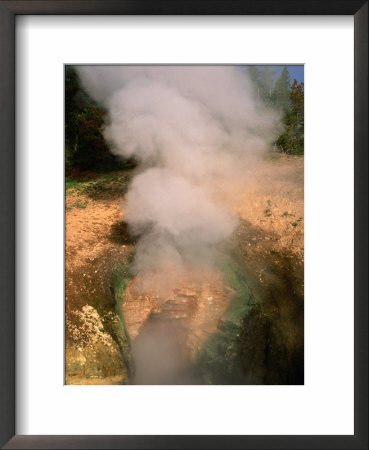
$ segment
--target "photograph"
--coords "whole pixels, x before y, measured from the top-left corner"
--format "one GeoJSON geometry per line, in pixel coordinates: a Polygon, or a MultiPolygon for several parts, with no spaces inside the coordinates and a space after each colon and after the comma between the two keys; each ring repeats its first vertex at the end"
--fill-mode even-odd
{"type": "Polygon", "coordinates": [[[368,105],[368,0],[281,1],[151,2],[134,1],[0,0],[0,92],[1,101],[0,140],[1,293],[0,448],[241,449],[368,449],[368,213],[368,105]]]}
{"type": "Polygon", "coordinates": [[[270,64],[261,65],[93,65],[77,64],[64,66],[65,229],[65,365],[64,381],[66,385],[304,385],[304,65],[270,64]]]}

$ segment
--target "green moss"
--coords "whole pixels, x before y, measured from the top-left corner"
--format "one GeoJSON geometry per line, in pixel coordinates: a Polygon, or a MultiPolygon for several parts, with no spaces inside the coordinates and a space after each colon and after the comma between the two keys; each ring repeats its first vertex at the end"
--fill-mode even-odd
{"type": "Polygon", "coordinates": [[[88,203],[88,201],[82,202],[78,201],[76,202],[71,206],[81,209],[85,209],[88,203]]]}
{"type": "Polygon", "coordinates": [[[75,194],[83,194],[87,195],[93,199],[97,199],[106,195],[113,196],[121,196],[126,192],[128,183],[130,180],[130,175],[125,173],[112,172],[104,175],[99,175],[92,178],[84,178],[80,179],[72,178],[67,178],[65,182],[66,191],[66,195],[75,194]]]}
{"type": "MultiPolygon", "coordinates": [[[[121,263],[117,265],[113,268],[113,284],[114,294],[116,301],[118,297],[121,304],[127,286],[132,277],[132,274],[130,268],[130,263],[128,262],[126,263],[121,263]]],[[[117,305],[119,307],[119,311],[121,305],[117,305]]]]}
{"type": "Polygon", "coordinates": [[[234,260],[228,259],[220,264],[220,268],[224,275],[225,283],[231,288],[233,292],[231,304],[223,317],[223,321],[229,321],[239,326],[241,320],[250,309],[256,304],[256,300],[253,295],[250,287],[251,281],[248,277],[245,268],[244,268],[234,260]]]}
{"type": "Polygon", "coordinates": [[[114,324],[115,330],[115,335],[118,336],[121,352],[128,370],[128,374],[130,374],[130,367],[132,366],[131,355],[131,344],[122,312],[122,303],[124,299],[125,291],[132,276],[130,269],[130,264],[128,260],[126,263],[120,263],[113,268],[113,277],[112,281],[114,294],[115,306],[115,315],[118,319],[114,324]]]}
{"type": "Polygon", "coordinates": [[[234,260],[228,259],[221,262],[219,266],[224,275],[225,282],[232,291],[232,299],[229,307],[221,319],[218,330],[209,337],[202,347],[199,354],[196,365],[202,376],[206,384],[252,384],[252,380],[245,377],[240,364],[238,356],[238,339],[241,329],[241,321],[246,314],[255,307],[256,302],[251,289],[246,270],[234,260]]]}

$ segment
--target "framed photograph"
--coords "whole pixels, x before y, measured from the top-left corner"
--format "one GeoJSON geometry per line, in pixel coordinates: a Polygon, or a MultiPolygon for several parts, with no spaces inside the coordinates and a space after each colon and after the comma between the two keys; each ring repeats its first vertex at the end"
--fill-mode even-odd
{"type": "Polygon", "coordinates": [[[364,0],[321,3],[280,1],[197,3],[102,1],[32,1],[0,1],[1,177],[1,373],[0,442],[3,448],[333,448],[368,449],[368,312],[367,308],[368,236],[368,4],[364,0]]]}

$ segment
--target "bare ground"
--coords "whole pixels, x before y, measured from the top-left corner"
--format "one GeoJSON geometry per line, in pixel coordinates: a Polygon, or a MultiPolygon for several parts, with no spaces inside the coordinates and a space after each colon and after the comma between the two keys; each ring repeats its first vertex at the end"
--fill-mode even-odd
{"type": "MultiPolygon", "coordinates": [[[[129,384],[129,368],[122,355],[122,345],[119,339],[119,329],[113,324],[120,321],[115,312],[115,301],[113,297],[112,271],[116,264],[129,261],[135,245],[129,238],[120,207],[121,199],[128,181],[125,172],[118,172],[113,181],[105,180],[100,191],[94,184],[91,189],[67,189],[66,206],[66,384],[129,384]]],[[[248,269],[265,300],[265,305],[257,318],[250,316],[249,321],[269,335],[264,338],[269,339],[270,333],[294,352],[300,352],[303,344],[303,285],[304,231],[303,158],[283,155],[277,159],[269,161],[255,172],[235,199],[235,209],[240,218],[240,224],[233,237],[233,251],[248,269]],[[273,327],[267,326],[272,317],[273,327]]],[[[250,346],[257,345],[254,341],[261,336],[244,334],[245,358],[250,360],[250,346]]],[[[141,326],[147,321],[142,315],[138,320],[141,326]]],[[[217,326],[216,321],[212,321],[209,333],[217,326]]],[[[155,308],[151,303],[147,310],[151,312],[155,308]]],[[[265,381],[265,373],[259,373],[260,377],[265,381]]],[[[204,299],[214,297],[207,293],[204,299]]],[[[177,300],[182,296],[179,291],[177,300]]],[[[92,175],[92,180],[99,179],[92,175]]],[[[134,316],[137,311],[130,311],[134,316]]]]}

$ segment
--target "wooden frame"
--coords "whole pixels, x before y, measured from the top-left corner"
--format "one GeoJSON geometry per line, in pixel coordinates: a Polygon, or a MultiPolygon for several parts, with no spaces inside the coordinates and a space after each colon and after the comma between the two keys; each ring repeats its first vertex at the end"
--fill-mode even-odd
{"type": "Polygon", "coordinates": [[[1,378],[0,389],[0,444],[6,448],[111,448],[135,448],[232,449],[250,448],[259,449],[368,449],[368,216],[368,2],[364,0],[207,0],[200,2],[196,0],[158,0],[150,2],[143,0],[30,0],[26,1],[16,0],[0,1],[0,174],[0,296],[0,346],[1,350],[0,367],[1,378]],[[355,432],[353,436],[15,436],[15,429],[15,254],[15,67],[15,16],[19,14],[185,14],[248,15],[255,14],[282,15],[298,14],[329,15],[343,14],[354,15],[355,53],[355,201],[355,275],[355,376],[355,432]]]}

